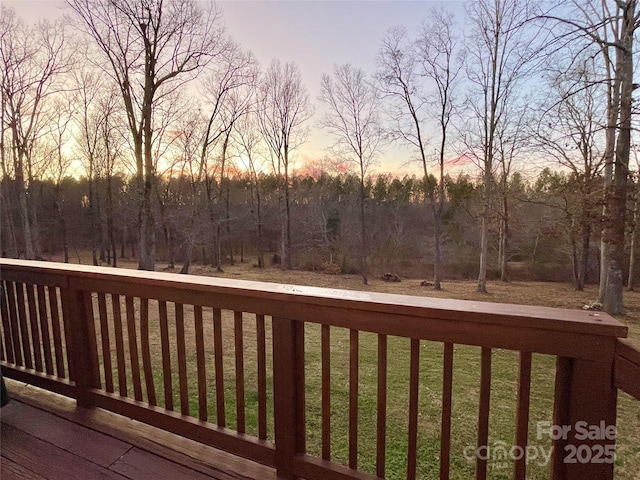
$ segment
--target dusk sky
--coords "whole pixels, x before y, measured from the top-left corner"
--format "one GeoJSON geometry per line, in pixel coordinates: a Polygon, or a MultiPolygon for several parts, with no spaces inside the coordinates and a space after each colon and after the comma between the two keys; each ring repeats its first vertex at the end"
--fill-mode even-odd
{"type": "MultiPolygon", "coordinates": [[[[322,158],[331,142],[324,132],[315,128],[320,116],[321,106],[317,98],[320,92],[320,82],[322,73],[332,73],[335,64],[350,63],[370,73],[375,72],[375,59],[384,33],[392,26],[403,25],[411,32],[415,32],[432,7],[443,4],[456,14],[457,21],[463,24],[464,2],[460,0],[442,2],[390,0],[382,1],[304,1],[270,1],[226,0],[217,2],[223,13],[223,20],[231,36],[245,48],[250,49],[265,68],[274,57],[284,61],[295,61],[298,65],[317,113],[310,122],[311,132],[308,143],[301,148],[298,154],[300,160],[308,158],[322,158]]],[[[35,20],[41,17],[61,15],[65,2],[58,0],[2,0],[3,5],[14,8],[19,16],[27,20],[35,20]]],[[[399,146],[390,146],[380,157],[376,171],[420,171],[417,164],[410,166],[405,165],[411,154],[399,146]]]]}

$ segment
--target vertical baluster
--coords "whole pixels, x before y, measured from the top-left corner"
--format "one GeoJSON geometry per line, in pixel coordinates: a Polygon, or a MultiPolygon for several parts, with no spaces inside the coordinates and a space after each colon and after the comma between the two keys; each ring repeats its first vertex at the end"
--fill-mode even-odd
{"type": "Polygon", "coordinates": [[[101,338],[105,387],[106,391],[110,393],[114,393],[113,375],[110,343],[106,302],[105,294],[99,291],[98,296],[98,304],[101,338]]]}
{"type": "Polygon", "coordinates": [[[244,373],[244,358],[243,335],[243,316],[242,312],[234,311],[234,330],[235,352],[236,395],[237,430],[240,433],[245,433],[245,396],[244,373]]]}
{"type": "Polygon", "coordinates": [[[379,333],[378,338],[378,376],[377,381],[378,385],[377,392],[377,441],[376,464],[376,473],[378,477],[385,478],[386,456],[386,434],[387,386],[387,336],[379,333]]]}
{"type": "Polygon", "coordinates": [[[123,333],[121,307],[120,298],[119,294],[111,294],[111,300],[114,324],[114,332],[116,348],[116,354],[118,374],[118,384],[119,396],[128,397],[126,364],[125,359],[125,354],[123,333]]]}
{"type": "Polygon", "coordinates": [[[45,370],[48,375],[54,375],[53,366],[53,361],[51,349],[51,338],[49,328],[49,316],[47,312],[47,305],[45,292],[45,288],[41,285],[37,285],[36,289],[37,291],[37,300],[41,332],[42,334],[42,343],[44,355],[45,370]]]}
{"type": "Polygon", "coordinates": [[[51,317],[51,323],[53,335],[54,350],[56,367],[56,373],[59,378],[66,378],[66,375],[64,361],[65,355],[62,342],[62,337],[61,322],[59,312],[58,292],[56,288],[57,287],[49,286],[48,291],[49,309],[51,317]]]}
{"type": "MultiPolygon", "coordinates": [[[[489,425],[490,400],[491,386],[491,359],[492,352],[491,348],[486,347],[482,347],[481,354],[481,377],[480,382],[479,405],[478,427],[477,448],[479,449],[484,448],[488,445],[489,425]]],[[[485,456],[478,456],[476,463],[476,480],[485,480],[487,477],[487,461],[485,456]]]]}
{"type": "Polygon", "coordinates": [[[220,309],[213,309],[214,350],[216,399],[216,406],[217,424],[222,427],[226,427],[225,403],[224,392],[223,349],[222,336],[221,313],[220,309]]]}
{"type": "Polygon", "coordinates": [[[4,333],[3,340],[5,344],[7,361],[16,364],[16,359],[14,349],[14,341],[13,334],[9,317],[9,304],[7,296],[7,284],[9,283],[3,280],[0,301],[2,304],[0,307],[0,311],[2,319],[3,329],[4,333]]]}
{"type": "Polygon", "coordinates": [[[102,386],[99,369],[99,363],[97,343],[97,338],[95,326],[95,320],[93,308],[93,296],[91,292],[81,292],[84,300],[84,308],[86,324],[87,340],[89,350],[92,382],[92,387],[97,388],[102,388],[102,386]]]}
{"type": "Polygon", "coordinates": [[[16,365],[24,366],[24,358],[22,353],[20,329],[19,324],[16,307],[15,284],[12,282],[6,282],[6,295],[8,307],[12,339],[16,365]]]}
{"type": "Polygon", "coordinates": [[[258,435],[260,439],[267,439],[267,397],[266,364],[266,345],[265,322],[264,315],[256,315],[256,330],[257,352],[258,396],[258,435]]]}
{"type": "Polygon", "coordinates": [[[197,378],[198,386],[198,395],[199,419],[202,420],[207,421],[208,417],[207,398],[206,375],[206,368],[204,342],[203,320],[202,307],[200,306],[194,306],[195,333],[196,347],[197,378]]]}
{"type": "MultiPolygon", "coordinates": [[[[525,452],[528,441],[528,430],[530,397],[530,384],[531,378],[532,356],[531,352],[520,352],[519,376],[516,423],[515,446],[519,446],[525,452]]],[[[526,454],[520,458],[515,460],[514,477],[515,480],[526,480],[526,454]]]]}
{"type": "Polygon", "coordinates": [[[145,298],[140,298],[140,320],[141,342],[142,360],[148,403],[153,406],[157,405],[151,360],[149,336],[149,301],[145,298]]]}
{"type": "Polygon", "coordinates": [[[449,479],[450,469],[451,424],[452,404],[453,368],[453,343],[444,343],[443,373],[443,385],[442,402],[440,458],[440,479],[445,480],[449,479]]]}
{"type": "Polygon", "coordinates": [[[184,308],[182,304],[175,304],[176,330],[176,336],[178,359],[179,383],[180,405],[181,413],[185,416],[190,414],[187,374],[186,361],[185,331],[184,326],[184,308]]]}
{"type": "Polygon", "coordinates": [[[137,343],[137,338],[135,320],[135,310],[133,297],[126,295],[125,302],[127,323],[127,327],[131,368],[132,380],[135,400],[142,401],[142,393],[140,367],[137,343]]]}
{"type": "Polygon", "coordinates": [[[304,381],[304,357],[299,355],[304,352],[304,331],[303,324],[290,320],[272,317],[273,339],[274,410],[275,442],[276,447],[275,458],[276,472],[278,479],[294,479],[293,467],[295,454],[306,452],[305,443],[305,429],[304,412],[299,410],[300,406],[304,407],[304,381]]]}
{"type": "Polygon", "coordinates": [[[25,284],[29,313],[30,328],[32,345],[36,371],[43,372],[43,368],[41,348],[41,341],[38,323],[38,316],[35,301],[34,290],[34,286],[30,284],[25,284]]]}
{"type": "Polygon", "coordinates": [[[159,312],[160,326],[163,372],[163,381],[164,391],[165,409],[173,411],[174,407],[173,401],[172,378],[170,351],[168,331],[168,324],[167,305],[166,301],[159,301],[159,312]]]}
{"type": "Polygon", "coordinates": [[[331,372],[330,349],[330,325],[321,325],[321,356],[322,410],[322,459],[329,461],[331,456],[331,372]]]}
{"type": "Polygon", "coordinates": [[[20,324],[20,334],[24,359],[24,366],[32,370],[33,366],[31,351],[29,343],[29,332],[26,314],[26,308],[24,294],[24,285],[21,283],[15,283],[16,293],[16,298],[18,317],[20,324]]]}
{"type": "Polygon", "coordinates": [[[419,388],[419,363],[420,343],[420,339],[411,339],[410,344],[410,368],[409,391],[409,414],[408,437],[407,472],[407,479],[412,480],[416,478],[417,460],[417,437],[418,415],[419,388]]]}
{"type": "Polygon", "coordinates": [[[353,469],[357,469],[358,453],[358,397],[359,375],[359,342],[357,330],[350,330],[350,355],[349,362],[350,366],[349,383],[349,467],[353,469]]]}

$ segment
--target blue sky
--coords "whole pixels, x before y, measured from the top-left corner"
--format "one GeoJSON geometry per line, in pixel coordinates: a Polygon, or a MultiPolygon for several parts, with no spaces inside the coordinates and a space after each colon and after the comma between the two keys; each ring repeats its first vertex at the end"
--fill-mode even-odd
{"type": "MultiPolygon", "coordinates": [[[[464,2],[459,0],[441,2],[421,0],[412,1],[398,0],[371,1],[313,0],[286,1],[282,0],[225,0],[217,2],[223,12],[223,20],[232,36],[244,47],[252,51],[260,63],[265,66],[275,57],[283,61],[295,61],[299,67],[317,113],[310,122],[312,130],[308,143],[300,149],[299,157],[321,158],[325,154],[324,149],[332,143],[323,132],[314,127],[319,118],[320,106],[317,98],[320,92],[320,81],[322,73],[331,73],[334,65],[348,62],[371,73],[375,70],[375,59],[383,35],[391,26],[404,25],[411,32],[415,32],[431,7],[443,4],[456,13],[458,21],[462,21],[464,2]]],[[[2,0],[5,6],[13,7],[21,17],[31,19],[59,15],[64,2],[57,0],[2,0]]],[[[406,162],[410,156],[408,152],[398,146],[391,146],[381,156],[377,170],[392,171],[402,170],[407,171],[406,162]]],[[[416,165],[411,171],[419,171],[416,165]]]]}

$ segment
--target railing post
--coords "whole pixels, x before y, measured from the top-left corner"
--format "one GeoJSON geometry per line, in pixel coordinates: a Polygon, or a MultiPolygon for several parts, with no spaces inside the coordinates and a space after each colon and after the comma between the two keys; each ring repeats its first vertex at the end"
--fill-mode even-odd
{"type": "Polygon", "coordinates": [[[305,442],[304,391],[304,324],[291,320],[283,319],[274,317],[272,325],[273,335],[274,412],[275,443],[276,449],[276,471],[278,480],[294,480],[293,464],[295,455],[306,450],[305,442]]]}
{"type": "Polygon", "coordinates": [[[553,439],[552,480],[613,480],[615,453],[615,432],[617,392],[613,382],[613,356],[597,361],[559,357],[557,364],[554,416],[554,424],[550,433],[553,439]]]}
{"type": "Polygon", "coordinates": [[[94,387],[99,387],[99,379],[98,366],[94,358],[97,353],[96,349],[95,329],[88,322],[93,322],[91,293],[74,288],[71,284],[61,289],[64,320],[67,342],[67,356],[69,364],[70,377],[75,383],[77,405],[86,408],[93,406],[90,389],[94,387]]]}

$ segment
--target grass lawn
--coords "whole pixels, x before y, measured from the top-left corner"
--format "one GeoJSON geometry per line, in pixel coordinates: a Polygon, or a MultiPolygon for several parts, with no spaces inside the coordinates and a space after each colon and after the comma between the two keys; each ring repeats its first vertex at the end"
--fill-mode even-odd
{"type": "MultiPolygon", "coordinates": [[[[596,288],[590,285],[585,292],[577,292],[568,284],[529,282],[507,283],[489,282],[489,294],[477,294],[474,281],[444,282],[442,292],[419,286],[420,280],[404,280],[399,283],[388,283],[373,278],[366,287],[357,275],[330,275],[300,271],[260,270],[245,264],[225,267],[225,273],[215,273],[211,268],[194,266],[191,273],[241,279],[436,297],[572,308],[580,308],[596,298],[596,288]]],[[[454,354],[454,378],[451,457],[452,479],[464,479],[473,477],[474,463],[464,454],[476,444],[478,400],[480,377],[480,348],[456,344],[454,354]]],[[[418,478],[434,478],[438,476],[443,344],[423,341],[420,345],[420,369],[418,461],[418,478]]],[[[409,339],[390,337],[388,349],[387,424],[387,478],[402,478],[406,476],[406,443],[408,427],[409,339]]],[[[505,445],[508,450],[514,441],[517,394],[518,352],[496,349],[493,353],[489,446],[505,445]]],[[[359,455],[358,466],[367,473],[375,473],[377,361],[377,334],[360,333],[359,455]]],[[[536,447],[539,457],[529,464],[527,478],[538,479],[550,478],[543,455],[549,453],[551,443],[548,437],[536,438],[538,422],[552,422],[555,358],[547,355],[533,355],[529,444],[536,447]]],[[[332,437],[331,454],[333,461],[346,464],[348,453],[348,374],[349,330],[331,328],[332,437]]],[[[619,396],[616,479],[637,480],[640,469],[640,403],[621,392],[619,396]]],[[[321,451],[320,404],[321,381],[320,328],[316,325],[307,325],[305,333],[307,419],[307,446],[309,453],[319,456],[321,451]]],[[[245,370],[247,433],[257,434],[257,414],[255,316],[244,314],[245,370]]],[[[233,329],[233,312],[223,312],[225,386],[227,426],[235,428],[233,329]]],[[[192,309],[186,307],[185,316],[191,415],[198,412],[192,309]]],[[[640,347],[640,293],[626,292],[627,315],[619,319],[629,327],[629,338],[640,347]]],[[[151,343],[156,390],[162,406],[162,380],[159,335],[152,324],[151,343]]],[[[513,477],[513,462],[489,459],[489,478],[498,479],[513,477]]],[[[207,367],[209,421],[215,421],[215,401],[213,367],[207,367]]],[[[272,423],[272,385],[270,372],[271,331],[267,324],[269,418],[272,423]]],[[[208,356],[212,356],[213,343],[207,334],[204,346],[208,356]]],[[[206,332],[210,332],[211,317],[205,308],[204,323],[206,332]]],[[[173,384],[176,393],[178,382],[177,373],[174,367],[173,384]]],[[[273,427],[269,424],[269,439],[273,438],[273,427]]],[[[174,392],[174,401],[178,410],[179,400],[174,392]]],[[[176,365],[175,348],[171,364],[176,365]]]]}

